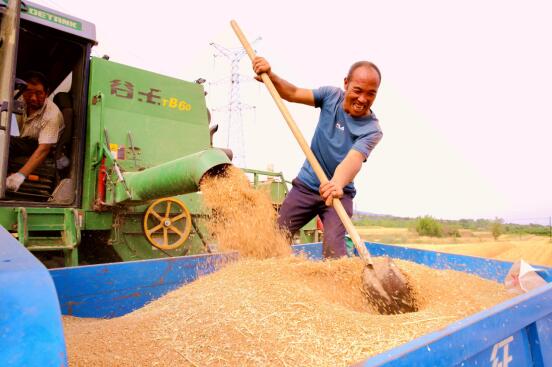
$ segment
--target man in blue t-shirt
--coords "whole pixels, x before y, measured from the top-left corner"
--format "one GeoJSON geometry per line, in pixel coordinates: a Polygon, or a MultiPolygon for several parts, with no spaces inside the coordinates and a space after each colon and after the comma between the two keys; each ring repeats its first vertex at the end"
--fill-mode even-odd
{"type": "Polygon", "coordinates": [[[353,199],[356,193],[353,180],[372,151],[383,136],[377,119],[371,108],[376,96],[381,80],[381,74],[376,65],[367,61],[361,61],[352,65],[347,76],[344,80],[344,90],[336,87],[322,87],[314,90],[299,88],[279,77],[272,71],[269,63],[263,57],[256,57],[253,61],[253,67],[259,81],[261,73],[266,73],[283,99],[316,107],[321,109],[319,120],[311,144],[312,150],[329,180],[326,184],[321,185],[309,162],[305,161],[298,175],[292,182],[293,187],[282,204],[278,221],[279,225],[293,234],[317,215],[321,218],[324,228],[323,254],[325,258],[335,258],[346,256],[345,229],[331,204],[332,198],[340,198],[348,215],[352,217],[353,199]]]}

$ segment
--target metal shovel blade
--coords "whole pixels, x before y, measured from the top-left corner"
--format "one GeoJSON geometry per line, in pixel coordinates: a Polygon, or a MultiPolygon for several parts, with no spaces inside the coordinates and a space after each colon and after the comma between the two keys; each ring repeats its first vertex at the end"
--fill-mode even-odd
{"type": "Polygon", "coordinates": [[[367,296],[370,303],[377,309],[380,314],[396,314],[414,312],[418,310],[413,290],[405,276],[389,257],[383,257],[374,259],[373,264],[367,264],[364,268],[362,276],[362,289],[367,296]]]}

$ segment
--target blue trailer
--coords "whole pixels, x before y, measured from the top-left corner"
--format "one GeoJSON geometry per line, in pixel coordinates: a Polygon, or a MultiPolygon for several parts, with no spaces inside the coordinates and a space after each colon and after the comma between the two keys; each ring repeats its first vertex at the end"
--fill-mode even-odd
{"type": "MultiPolygon", "coordinates": [[[[62,314],[83,317],[111,318],[126,314],[184,284],[194,280],[198,275],[215,271],[227,261],[233,261],[238,257],[235,253],[203,255],[107,264],[48,270],[4,229],[0,228],[0,343],[0,366],[67,366],[67,357],[61,318],[62,314]]],[[[361,362],[355,366],[488,366],[493,367],[552,366],[552,283],[454,323],[439,331],[423,336],[361,362]]],[[[501,282],[512,264],[508,262],[391,246],[373,243],[366,244],[374,256],[386,255],[422,264],[439,269],[451,269],[475,274],[484,278],[501,282]]],[[[321,244],[316,243],[294,246],[295,252],[302,252],[314,259],[321,259],[321,244]]],[[[551,282],[552,269],[547,269],[541,275],[551,282]]]]}

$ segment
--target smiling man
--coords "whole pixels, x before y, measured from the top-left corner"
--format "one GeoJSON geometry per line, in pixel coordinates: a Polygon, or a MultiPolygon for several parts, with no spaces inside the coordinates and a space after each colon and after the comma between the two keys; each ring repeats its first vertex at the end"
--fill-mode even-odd
{"type": "Polygon", "coordinates": [[[344,90],[336,87],[322,87],[314,90],[299,88],[279,77],[272,71],[269,63],[263,57],[256,57],[253,61],[253,69],[258,75],[267,73],[281,97],[290,102],[306,104],[321,109],[319,120],[310,147],[330,181],[321,185],[310,164],[305,161],[298,175],[292,182],[292,188],[280,208],[278,224],[292,235],[318,214],[324,226],[323,254],[325,258],[338,258],[346,255],[345,237],[345,229],[331,204],[332,198],[340,198],[349,216],[353,214],[353,199],[356,193],[353,180],[372,151],[383,136],[377,119],[371,108],[381,82],[381,74],[376,65],[367,61],[360,61],[352,65],[344,81],[344,90]]]}

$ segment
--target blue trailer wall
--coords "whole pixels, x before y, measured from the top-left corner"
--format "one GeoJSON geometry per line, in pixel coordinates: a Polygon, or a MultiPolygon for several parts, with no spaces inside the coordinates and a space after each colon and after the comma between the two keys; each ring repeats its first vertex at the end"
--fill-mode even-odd
{"type": "Polygon", "coordinates": [[[85,266],[50,270],[51,275],[56,285],[63,314],[81,317],[109,318],[121,316],[141,307],[147,303],[160,297],[168,292],[194,280],[200,275],[210,273],[220,268],[230,261],[235,261],[238,257],[237,253],[189,256],[169,258],[85,266]]]}
{"type": "Polygon", "coordinates": [[[0,229],[0,366],[66,366],[67,362],[65,345],[59,304],[55,287],[47,269],[1,226],[0,229]]]}

